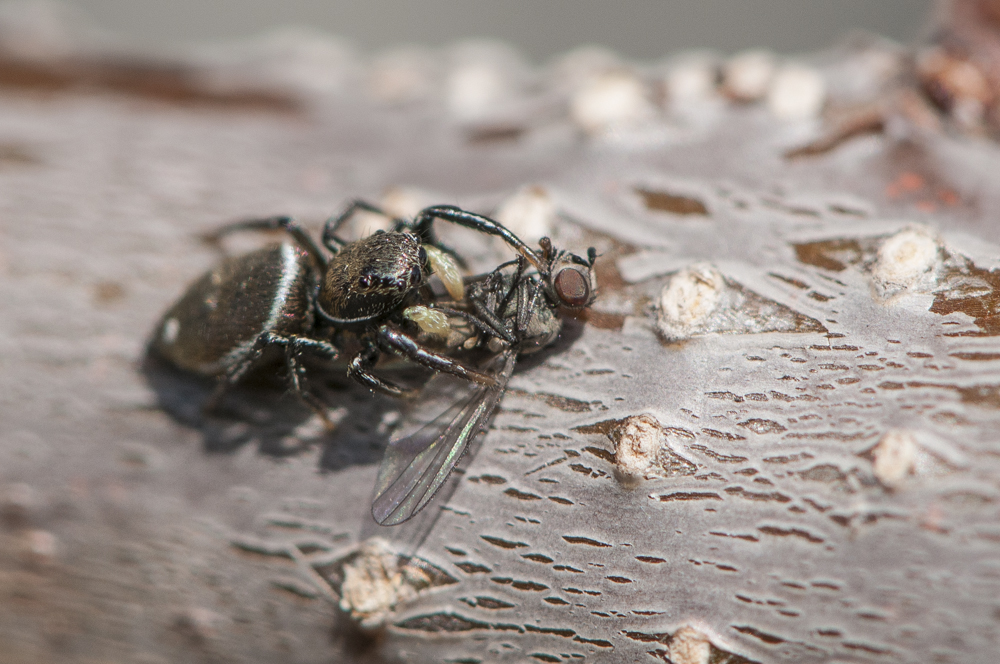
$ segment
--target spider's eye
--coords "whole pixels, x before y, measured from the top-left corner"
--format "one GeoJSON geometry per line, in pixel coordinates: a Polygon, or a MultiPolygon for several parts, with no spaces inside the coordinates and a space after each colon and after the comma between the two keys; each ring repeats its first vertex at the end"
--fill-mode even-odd
{"type": "Polygon", "coordinates": [[[590,281],[582,270],[572,267],[565,267],[556,274],[553,282],[555,293],[564,305],[571,307],[580,307],[588,305],[591,299],[591,292],[590,281]]]}

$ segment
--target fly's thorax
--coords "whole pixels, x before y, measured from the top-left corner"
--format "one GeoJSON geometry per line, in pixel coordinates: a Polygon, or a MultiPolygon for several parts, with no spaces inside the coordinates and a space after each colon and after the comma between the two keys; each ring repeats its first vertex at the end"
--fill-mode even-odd
{"type": "Polygon", "coordinates": [[[429,274],[427,256],[418,238],[408,233],[398,232],[379,232],[345,247],[331,259],[324,276],[318,298],[318,303],[323,312],[333,319],[349,321],[368,321],[385,317],[395,312],[426,280],[429,274]]]}
{"type": "Polygon", "coordinates": [[[562,327],[562,320],[556,313],[553,307],[546,301],[533,309],[524,328],[518,335],[517,351],[522,354],[530,354],[540,350],[550,345],[557,339],[562,327]]]}
{"type": "Polygon", "coordinates": [[[544,348],[554,342],[561,331],[562,321],[558,314],[558,308],[550,301],[536,275],[526,278],[522,278],[517,287],[519,292],[508,302],[503,319],[508,330],[516,340],[515,349],[520,354],[530,354],[544,348]]]}

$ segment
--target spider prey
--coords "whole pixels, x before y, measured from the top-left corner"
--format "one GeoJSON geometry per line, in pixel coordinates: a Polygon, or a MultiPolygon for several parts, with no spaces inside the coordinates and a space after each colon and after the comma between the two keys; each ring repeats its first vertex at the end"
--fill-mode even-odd
{"type": "Polygon", "coordinates": [[[568,252],[555,251],[547,238],[542,238],[540,255],[522,245],[518,260],[500,266],[492,272],[467,285],[464,309],[451,312],[470,321],[470,332],[462,347],[481,348],[490,354],[484,366],[496,378],[494,383],[475,386],[466,397],[457,399],[450,408],[416,431],[390,441],[379,470],[372,508],[373,518],[381,525],[397,525],[409,519],[426,506],[442,486],[477,434],[485,428],[498,404],[513,371],[517,355],[535,352],[554,342],[561,328],[560,308],[581,309],[590,305],[597,295],[592,270],[596,254],[591,247],[586,260],[568,252]],[[530,274],[526,269],[529,262],[536,268],[530,274]]]}
{"type": "Polygon", "coordinates": [[[243,230],[285,230],[294,240],[228,259],[194,283],[183,297],[165,313],[151,341],[151,350],[180,368],[217,379],[217,384],[204,409],[214,409],[227,388],[267,361],[283,355],[292,390],[325,419],[326,406],[309,391],[301,358],[306,352],[330,360],[349,359],[347,374],[371,389],[398,396],[413,392],[377,376],[372,371],[383,351],[399,354],[435,371],[450,373],[478,384],[495,386],[498,377],[466,366],[417,342],[408,331],[418,329],[431,334],[447,333],[447,316],[433,308],[428,280],[432,272],[438,273],[454,300],[462,296],[462,280],[452,259],[435,240],[432,224],[438,218],[501,237],[517,251],[533,253],[515,235],[492,219],[450,206],[434,206],[421,211],[411,224],[397,218],[393,232],[379,232],[350,244],[337,236],[338,228],[360,209],[385,214],[375,206],[356,200],[341,215],[327,220],[322,235],[322,245],[333,255],[328,257],[309,235],[290,218],[281,216],[237,222],[219,229],[212,238],[243,230]]]}

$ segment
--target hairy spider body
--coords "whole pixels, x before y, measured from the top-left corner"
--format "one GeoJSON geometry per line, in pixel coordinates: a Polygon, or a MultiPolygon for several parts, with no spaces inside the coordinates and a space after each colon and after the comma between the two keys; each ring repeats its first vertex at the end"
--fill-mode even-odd
{"type": "Polygon", "coordinates": [[[409,300],[414,300],[418,290],[429,278],[431,271],[427,254],[419,239],[410,233],[400,232],[381,232],[347,245],[334,255],[327,266],[317,300],[323,318],[340,329],[361,328],[396,311],[409,300]]]}
{"type": "Polygon", "coordinates": [[[206,376],[222,376],[244,362],[259,337],[266,334],[285,339],[294,339],[311,333],[314,318],[312,302],[316,268],[306,252],[293,243],[283,243],[225,260],[194,283],[183,297],[166,312],[152,341],[153,350],[182,369],[206,376]]]}

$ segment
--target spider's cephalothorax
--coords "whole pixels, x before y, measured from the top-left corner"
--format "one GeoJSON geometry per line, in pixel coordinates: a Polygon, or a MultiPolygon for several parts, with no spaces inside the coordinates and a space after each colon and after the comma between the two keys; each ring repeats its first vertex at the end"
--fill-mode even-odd
{"type": "Polygon", "coordinates": [[[351,326],[362,327],[394,312],[426,282],[432,271],[426,250],[415,235],[404,232],[380,232],[345,246],[329,261],[316,300],[324,319],[345,329],[351,326]]]}

